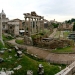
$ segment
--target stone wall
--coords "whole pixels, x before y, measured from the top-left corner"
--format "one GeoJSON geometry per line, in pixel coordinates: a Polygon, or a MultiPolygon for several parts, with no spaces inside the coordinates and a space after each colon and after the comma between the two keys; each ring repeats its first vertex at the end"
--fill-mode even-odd
{"type": "Polygon", "coordinates": [[[46,48],[50,49],[63,48],[69,46],[73,46],[74,43],[70,40],[65,40],[67,39],[63,40],[65,39],[51,39],[53,40],[48,41],[50,40],[43,41],[39,41],[41,42],[37,41],[35,42],[37,46],[46,48]]]}

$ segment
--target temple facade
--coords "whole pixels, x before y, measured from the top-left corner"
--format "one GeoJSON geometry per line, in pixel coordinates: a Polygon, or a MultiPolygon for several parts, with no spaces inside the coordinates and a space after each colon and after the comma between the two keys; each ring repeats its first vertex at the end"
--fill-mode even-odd
{"type": "Polygon", "coordinates": [[[35,34],[40,32],[41,29],[43,32],[44,28],[44,17],[42,16],[37,15],[36,12],[32,12],[30,13],[24,13],[25,23],[25,28],[24,26],[25,30],[25,34],[26,33],[28,32],[28,36],[32,35],[30,34],[35,34]]]}

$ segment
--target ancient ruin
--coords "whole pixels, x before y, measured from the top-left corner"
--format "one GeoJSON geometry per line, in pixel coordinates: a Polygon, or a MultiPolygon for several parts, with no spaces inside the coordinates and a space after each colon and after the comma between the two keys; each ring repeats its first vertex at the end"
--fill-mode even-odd
{"type": "Polygon", "coordinates": [[[3,44],[4,46],[4,43],[2,37],[2,21],[3,9],[0,15],[0,40],[3,44]]]}
{"type": "Polygon", "coordinates": [[[32,42],[31,35],[34,34],[39,33],[41,29],[43,32],[44,28],[44,17],[42,16],[37,15],[36,12],[32,12],[30,13],[24,13],[25,23],[25,28],[24,26],[25,30],[25,44],[30,45],[28,44],[32,45],[33,43],[32,42]]]}
{"type": "Polygon", "coordinates": [[[31,36],[31,34],[35,34],[39,32],[40,30],[44,30],[44,17],[42,16],[37,15],[36,12],[33,12],[29,13],[24,13],[25,23],[25,33],[28,32],[28,36],[31,36]]]}

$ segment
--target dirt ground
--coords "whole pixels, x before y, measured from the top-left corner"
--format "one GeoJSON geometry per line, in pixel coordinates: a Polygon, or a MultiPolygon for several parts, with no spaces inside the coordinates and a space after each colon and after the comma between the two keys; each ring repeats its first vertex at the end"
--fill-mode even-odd
{"type": "Polygon", "coordinates": [[[15,45],[20,46],[23,48],[27,47],[28,52],[31,54],[32,54],[36,55],[36,53],[39,58],[43,58],[43,59],[52,61],[57,62],[57,61],[60,62],[71,62],[75,61],[75,54],[57,54],[51,53],[45,49],[35,47],[31,46],[21,45],[16,44],[15,41],[16,40],[13,40],[9,41],[9,42],[15,45]]]}

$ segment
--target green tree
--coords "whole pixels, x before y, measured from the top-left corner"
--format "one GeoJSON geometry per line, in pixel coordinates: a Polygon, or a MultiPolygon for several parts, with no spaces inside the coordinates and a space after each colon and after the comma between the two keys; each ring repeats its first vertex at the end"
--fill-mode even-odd
{"type": "Polygon", "coordinates": [[[73,26],[73,31],[75,31],[75,22],[73,26]]]}
{"type": "Polygon", "coordinates": [[[51,24],[55,27],[53,28],[57,28],[59,24],[57,23],[53,23],[51,24]]]}

